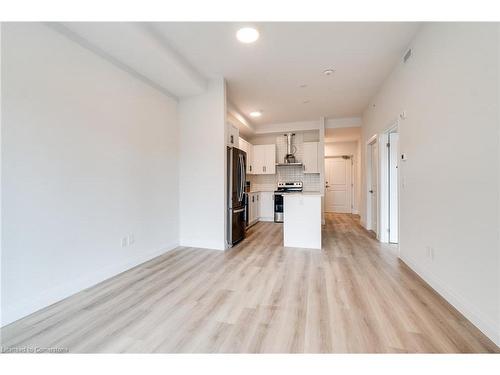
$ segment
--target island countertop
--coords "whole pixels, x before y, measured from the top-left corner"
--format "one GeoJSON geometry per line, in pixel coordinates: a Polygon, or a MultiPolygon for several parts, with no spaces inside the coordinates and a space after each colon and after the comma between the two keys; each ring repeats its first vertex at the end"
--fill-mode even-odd
{"type": "Polygon", "coordinates": [[[293,247],[317,249],[321,249],[321,200],[322,194],[319,192],[299,192],[283,194],[284,200],[284,226],[283,230],[284,234],[284,247],[293,247]]]}

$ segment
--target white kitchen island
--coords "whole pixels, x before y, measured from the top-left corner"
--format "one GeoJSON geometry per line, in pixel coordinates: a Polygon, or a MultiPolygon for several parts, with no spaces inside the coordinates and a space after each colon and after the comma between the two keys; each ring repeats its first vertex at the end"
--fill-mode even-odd
{"type": "Polygon", "coordinates": [[[317,249],[321,249],[321,193],[317,192],[301,192],[299,193],[289,193],[283,195],[284,201],[284,247],[293,247],[317,249]]]}

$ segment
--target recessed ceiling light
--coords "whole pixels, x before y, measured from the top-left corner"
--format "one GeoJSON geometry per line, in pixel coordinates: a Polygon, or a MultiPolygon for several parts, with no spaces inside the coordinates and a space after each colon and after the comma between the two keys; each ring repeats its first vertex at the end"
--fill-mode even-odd
{"type": "Polygon", "coordinates": [[[261,116],[262,114],[262,112],[260,111],[252,111],[254,112],[250,112],[250,116],[256,118],[261,116]]]}
{"type": "Polygon", "coordinates": [[[236,34],[237,39],[241,42],[247,44],[255,42],[259,37],[259,33],[257,29],[250,27],[245,27],[240,29],[239,29],[236,34]]]}
{"type": "Polygon", "coordinates": [[[323,73],[328,76],[334,73],[334,69],[325,69],[323,73]]]}

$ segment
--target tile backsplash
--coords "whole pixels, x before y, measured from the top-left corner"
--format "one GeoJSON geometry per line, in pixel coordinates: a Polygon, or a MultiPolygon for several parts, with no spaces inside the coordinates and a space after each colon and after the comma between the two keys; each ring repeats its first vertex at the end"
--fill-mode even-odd
{"type": "MultiPolygon", "coordinates": [[[[257,191],[275,191],[278,181],[302,181],[303,183],[304,191],[320,191],[320,174],[304,174],[303,170],[303,166],[276,166],[276,175],[247,175],[247,179],[251,182],[251,189],[257,191]]],[[[276,138],[276,154],[277,158],[276,162],[282,163],[286,154],[286,137],[282,135],[278,135],[276,138]]],[[[293,144],[296,148],[295,157],[298,162],[302,162],[303,150],[303,133],[296,133],[293,140],[293,144]]]]}

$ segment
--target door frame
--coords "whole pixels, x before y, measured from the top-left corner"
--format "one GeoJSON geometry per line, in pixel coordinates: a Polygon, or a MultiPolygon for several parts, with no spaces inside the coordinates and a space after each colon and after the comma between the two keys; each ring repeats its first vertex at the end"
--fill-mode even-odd
{"type": "MultiPolygon", "coordinates": [[[[349,186],[350,194],[350,212],[348,212],[348,214],[352,214],[354,209],[354,193],[355,189],[354,186],[355,182],[354,173],[354,155],[352,154],[345,154],[341,155],[332,155],[326,156],[324,157],[325,179],[326,181],[326,159],[343,158],[347,156],[349,157],[351,164],[350,182],[349,186]]],[[[331,211],[326,211],[326,188],[325,190],[325,212],[329,212],[331,211]]]]}
{"type": "Polygon", "coordinates": [[[377,222],[375,226],[373,225],[372,220],[373,215],[372,210],[372,203],[371,198],[366,200],[366,229],[375,232],[377,240],[379,238],[380,216],[380,177],[379,179],[380,171],[380,138],[377,133],[375,134],[366,141],[365,150],[365,161],[366,169],[365,167],[366,177],[366,197],[369,198],[370,196],[369,190],[372,185],[372,180],[374,176],[372,176],[372,151],[371,147],[376,144],[377,146],[377,171],[376,180],[377,192],[376,196],[377,202],[377,211],[375,214],[377,218],[377,222]]]}
{"type": "MultiPolygon", "coordinates": [[[[399,121],[395,119],[388,128],[385,129],[380,138],[384,152],[379,152],[380,163],[379,164],[380,170],[379,174],[380,178],[379,182],[380,196],[380,217],[380,225],[381,231],[379,240],[385,243],[389,243],[389,225],[390,203],[390,184],[389,177],[390,179],[389,168],[389,154],[387,146],[389,142],[389,134],[396,131],[399,133],[399,121]]],[[[400,195],[401,187],[400,183],[401,177],[401,170],[398,170],[398,175],[397,179],[398,191],[397,207],[398,215],[398,228],[400,228],[400,195]]]]}

